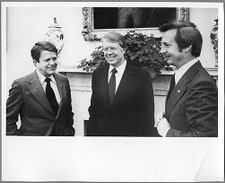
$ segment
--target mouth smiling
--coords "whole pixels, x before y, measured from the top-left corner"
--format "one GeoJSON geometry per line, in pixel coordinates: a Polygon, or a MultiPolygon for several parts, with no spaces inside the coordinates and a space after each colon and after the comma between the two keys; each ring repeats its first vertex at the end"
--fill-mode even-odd
{"type": "Polygon", "coordinates": [[[171,57],[169,55],[164,55],[163,57],[167,62],[171,57]]]}
{"type": "Polygon", "coordinates": [[[56,67],[49,67],[46,69],[52,70],[56,70],[56,67]]]}
{"type": "Polygon", "coordinates": [[[115,58],[116,57],[110,56],[105,57],[110,61],[113,61],[115,58]]]}

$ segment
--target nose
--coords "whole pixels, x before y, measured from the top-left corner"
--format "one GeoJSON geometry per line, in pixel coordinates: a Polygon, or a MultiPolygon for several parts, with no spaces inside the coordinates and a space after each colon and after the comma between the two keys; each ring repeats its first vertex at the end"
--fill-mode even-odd
{"type": "Polygon", "coordinates": [[[112,50],[110,48],[106,50],[106,54],[111,54],[112,52],[112,50]]]}
{"type": "Polygon", "coordinates": [[[166,51],[165,47],[163,46],[161,46],[160,53],[165,53],[166,51]]]}
{"type": "Polygon", "coordinates": [[[57,64],[57,59],[53,59],[53,58],[49,60],[49,64],[53,65],[56,64],[57,64]]]}

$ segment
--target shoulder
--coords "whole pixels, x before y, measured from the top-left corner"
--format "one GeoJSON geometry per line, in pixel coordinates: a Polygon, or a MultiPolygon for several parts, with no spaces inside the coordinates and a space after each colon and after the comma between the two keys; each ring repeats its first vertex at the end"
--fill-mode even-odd
{"type": "Polygon", "coordinates": [[[10,92],[14,92],[22,90],[25,88],[26,88],[27,84],[33,80],[34,77],[35,79],[35,71],[31,73],[22,77],[18,78],[13,81],[11,85],[10,92]]]}
{"type": "Polygon", "coordinates": [[[138,84],[143,84],[143,86],[151,86],[152,84],[152,79],[149,72],[146,70],[140,67],[133,65],[129,63],[127,65],[126,71],[125,69],[126,75],[126,76],[133,80],[135,82],[140,83],[138,84]]]}
{"type": "Polygon", "coordinates": [[[67,78],[65,75],[58,72],[55,72],[54,75],[61,78],[67,78]]]}
{"type": "Polygon", "coordinates": [[[139,76],[139,77],[148,79],[151,78],[149,72],[147,70],[140,67],[134,65],[130,63],[127,63],[127,68],[128,72],[130,72],[132,74],[139,76]]]}
{"type": "Polygon", "coordinates": [[[99,75],[105,73],[107,70],[108,72],[108,69],[109,65],[107,64],[103,64],[99,66],[93,71],[93,75],[99,75]]]}
{"type": "Polygon", "coordinates": [[[57,73],[54,74],[54,76],[62,80],[68,80],[67,76],[57,72],[57,73]]]}
{"type": "Polygon", "coordinates": [[[197,62],[189,68],[187,72],[184,75],[185,78],[189,81],[191,81],[191,83],[196,83],[204,81],[204,82],[208,81],[206,82],[214,82],[213,78],[210,75],[202,65],[199,60],[198,62],[197,62]]]}
{"type": "Polygon", "coordinates": [[[210,76],[210,75],[203,67],[201,68],[196,72],[191,81],[189,85],[189,87],[193,89],[194,90],[208,90],[206,91],[211,90],[215,90],[216,92],[217,88],[216,81],[214,80],[212,76],[210,76]]]}
{"type": "Polygon", "coordinates": [[[14,83],[19,83],[23,84],[23,83],[28,81],[34,78],[36,73],[34,72],[36,71],[33,72],[22,77],[18,78],[14,80],[14,83]]]}
{"type": "Polygon", "coordinates": [[[212,76],[210,76],[210,75],[206,69],[201,66],[195,76],[194,75],[195,81],[204,81],[213,82],[214,83],[215,82],[212,76]]]}
{"type": "Polygon", "coordinates": [[[109,64],[102,64],[98,66],[94,71],[95,72],[100,72],[106,70],[109,66],[109,64]]]}

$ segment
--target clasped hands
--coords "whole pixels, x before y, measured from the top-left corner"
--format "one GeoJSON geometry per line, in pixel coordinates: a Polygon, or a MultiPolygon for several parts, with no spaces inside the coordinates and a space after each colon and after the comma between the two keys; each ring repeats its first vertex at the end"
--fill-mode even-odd
{"type": "Polygon", "coordinates": [[[161,136],[165,137],[168,131],[171,127],[168,121],[164,116],[164,113],[163,112],[159,112],[155,117],[155,123],[154,127],[156,127],[158,131],[159,135],[161,135],[161,136]]]}

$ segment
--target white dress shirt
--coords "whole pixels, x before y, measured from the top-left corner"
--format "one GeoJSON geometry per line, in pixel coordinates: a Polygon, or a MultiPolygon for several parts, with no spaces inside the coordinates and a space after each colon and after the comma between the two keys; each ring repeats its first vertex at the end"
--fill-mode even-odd
{"type": "Polygon", "coordinates": [[[178,69],[175,73],[175,83],[177,84],[181,78],[187,71],[188,69],[198,61],[198,58],[194,58],[194,59],[185,64],[178,69]]]}
{"type": "MultiPolygon", "coordinates": [[[[49,78],[51,79],[50,86],[51,84],[51,87],[53,90],[55,94],[58,105],[60,103],[61,99],[57,85],[57,84],[54,77],[53,76],[52,74],[49,78]]],[[[39,78],[40,82],[45,93],[46,93],[46,87],[47,83],[45,81],[46,77],[40,73],[40,70],[39,72],[37,68],[36,70],[37,74],[39,78]]]]}
{"type": "MultiPolygon", "coordinates": [[[[117,72],[115,73],[116,81],[116,89],[115,93],[117,91],[118,87],[124,72],[126,67],[127,61],[125,60],[120,66],[116,68],[117,72]]],[[[110,64],[108,74],[108,84],[110,79],[111,76],[111,72],[114,67],[113,68],[110,64]]]]}

